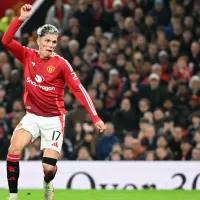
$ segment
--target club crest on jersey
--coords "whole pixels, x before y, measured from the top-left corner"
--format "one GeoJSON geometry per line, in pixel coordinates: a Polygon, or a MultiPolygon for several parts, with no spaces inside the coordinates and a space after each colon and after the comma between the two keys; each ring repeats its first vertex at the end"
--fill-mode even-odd
{"type": "Polygon", "coordinates": [[[47,67],[48,74],[49,73],[53,73],[55,71],[55,67],[51,65],[47,67]]]}
{"type": "Polygon", "coordinates": [[[15,127],[18,128],[22,127],[22,124],[20,123],[15,127]]]}

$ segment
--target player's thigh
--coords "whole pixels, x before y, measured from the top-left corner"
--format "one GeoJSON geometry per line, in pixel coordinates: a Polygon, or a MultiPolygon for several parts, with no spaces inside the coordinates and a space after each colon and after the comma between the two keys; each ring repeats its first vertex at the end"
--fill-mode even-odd
{"type": "Polygon", "coordinates": [[[58,117],[53,117],[45,118],[41,121],[40,125],[41,137],[41,149],[45,151],[44,152],[45,157],[49,157],[58,159],[60,154],[63,142],[64,130],[64,116],[56,116],[58,117]]]}
{"type": "Polygon", "coordinates": [[[17,139],[22,137],[24,138],[26,137],[29,142],[34,140],[39,137],[40,133],[39,127],[36,121],[35,115],[28,113],[28,115],[27,113],[16,127],[13,133],[13,135],[11,141],[12,143],[13,138],[15,139],[14,142],[17,140],[21,141],[19,140],[21,139],[17,139]]]}
{"type": "Polygon", "coordinates": [[[8,152],[13,154],[16,153],[21,153],[21,152],[30,142],[32,138],[32,137],[31,133],[23,129],[18,130],[14,131],[13,135],[10,142],[11,143],[9,148],[8,152]]]}

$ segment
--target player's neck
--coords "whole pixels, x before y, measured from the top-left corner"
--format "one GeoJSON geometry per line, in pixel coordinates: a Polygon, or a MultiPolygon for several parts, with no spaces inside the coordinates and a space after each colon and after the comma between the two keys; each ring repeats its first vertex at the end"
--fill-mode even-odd
{"type": "Polygon", "coordinates": [[[47,60],[51,58],[53,53],[48,57],[46,57],[39,52],[41,51],[38,51],[38,54],[41,59],[47,60]]]}

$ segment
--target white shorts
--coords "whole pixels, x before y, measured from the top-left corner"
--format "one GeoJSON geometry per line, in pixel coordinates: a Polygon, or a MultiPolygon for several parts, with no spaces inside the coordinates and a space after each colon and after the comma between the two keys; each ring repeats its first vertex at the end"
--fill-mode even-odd
{"type": "Polygon", "coordinates": [[[46,148],[54,149],[60,153],[61,151],[63,141],[64,133],[64,128],[65,116],[64,114],[60,116],[50,117],[46,117],[38,116],[34,114],[30,113],[27,113],[20,122],[15,129],[15,130],[24,129],[30,132],[32,136],[32,143],[36,138],[41,137],[41,150],[45,149],[46,148]]]}

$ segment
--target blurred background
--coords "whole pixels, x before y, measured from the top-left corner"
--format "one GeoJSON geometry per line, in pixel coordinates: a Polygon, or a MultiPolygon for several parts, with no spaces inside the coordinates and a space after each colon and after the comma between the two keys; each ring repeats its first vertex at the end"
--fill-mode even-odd
{"type": "MultiPolygon", "coordinates": [[[[36,38],[37,38],[36,29],[45,23],[53,24],[61,31],[56,52],[70,62],[93,101],[100,117],[106,124],[107,129],[105,133],[101,134],[96,131],[87,112],[76,100],[66,87],[64,99],[66,108],[68,112],[65,123],[65,137],[60,160],[99,160],[116,161],[123,160],[127,161],[144,160],[148,161],[157,160],[167,161],[172,160],[200,160],[200,40],[200,2],[193,0],[64,0],[28,0],[20,1],[5,1],[0,8],[0,39],[15,16],[19,15],[19,11],[24,2],[33,4],[33,15],[17,33],[16,38],[21,44],[30,48],[37,49],[36,38]]],[[[8,146],[14,129],[25,114],[25,109],[22,101],[24,88],[23,75],[23,65],[7,51],[0,41],[0,160],[6,160],[8,146]]],[[[42,154],[40,150],[40,138],[27,147],[20,160],[41,160],[42,154]]]]}

